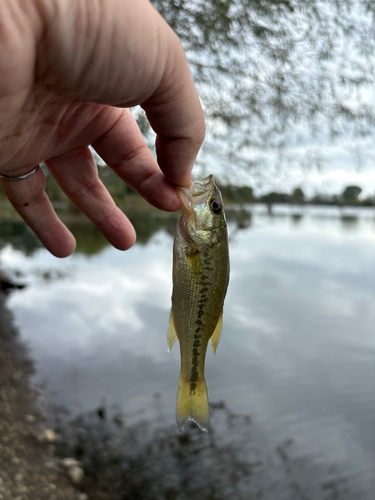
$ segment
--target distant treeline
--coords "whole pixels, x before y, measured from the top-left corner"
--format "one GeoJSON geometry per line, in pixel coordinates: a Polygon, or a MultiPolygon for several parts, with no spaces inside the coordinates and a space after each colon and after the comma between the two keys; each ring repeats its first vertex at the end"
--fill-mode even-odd
{"type": "Polygon", "coordinates": [[[258,196],[255,195],[252,188],[248,186],[222,185],[220,187],[224,200],[228,203],[252,203],[259,202],[271,205],[277,203],[301,205],[305,204],[322,205],[336,205],[367,206],[371,207],[375,206],[375,195],[362,199],[358,198],[363,189],[357,186],[347,186],[341,194],[329,195],[317,194],[308,199],[301,188],[295,188],[291,194],[273,191],[269,193],[258,196]]]}
{"type": "MultiPolygon", "coordinates": [[[[271,205],[277,203],[301,205],[305,204],[324,205],[337,205],[341,206],[346,205],[375,207],[375,195],[363,199],[359,197],[362,191],[360,187],[352,185],[345,188],[341,194],[332,195],[318,194],[310,198],[306,197],[303,191],[300,187],[295,188],[291,194],[273,191],[256,197],[251,186],[238,186],[229,184],[227,185],[220,185],[221,192],[226,203],[240,204],[251,203],[264,203],[271,205]]],[[[134,201],[136,193],[120,179],[107,167],[99,167],[99,176],[116,202],[121,206],[121,203],[134,196],[134,201]]],[[[47,170],[43,168],[46,175],[46,190],[52,202],[64,202],[71,206],[70,202],[47,170]]],[[[4,193],[0,186],[0,200],[6,198],[4,193]]]]}

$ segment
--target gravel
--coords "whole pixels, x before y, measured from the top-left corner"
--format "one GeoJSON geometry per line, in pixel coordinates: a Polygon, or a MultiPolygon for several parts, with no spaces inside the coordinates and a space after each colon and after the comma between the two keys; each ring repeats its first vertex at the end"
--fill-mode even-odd
{"type": "Polygon", "coordinates": [[[89,500],[88,494],[80,492],[75,485],[81,484],[84,479],[83,470],[76,464],[68,469],[61,464],[61,460],[55,456],[55,449],[54,445],[60,437],[51,429],[43,428],[44,420],[38,409],[38,400],[41,396],[31,386],[29,379],[33,371],[33,365],[14,325],[12,316],[6,305],[8,289],[6,293],[0,290],[0,500],[89,500]]]}

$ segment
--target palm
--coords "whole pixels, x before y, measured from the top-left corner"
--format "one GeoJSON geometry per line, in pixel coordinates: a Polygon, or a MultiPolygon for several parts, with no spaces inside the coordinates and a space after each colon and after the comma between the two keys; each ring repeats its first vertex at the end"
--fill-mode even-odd
{"type": "MultiPolygon", "coordinates": [[[[67,100],[45,93],[45,95],[30,96],[20,112],[18,112],[18,118],[12,131],[5,136],[1,143],[2,160],[1,171],[5,174],[22,172],[43,161],[67,153],[73,149],[84,147],[92,143],[105,132],[112,117],[120,111],[105,106],[73,99],[67,100]],[[30,105],[38,99],[44,103],[40,106],[30,105]],[[31,113],[28,108],[32,108],[31,113]]],[[[17,112],[13,111],[10,115],[15,116],[17,112]]]]}
{"type": "MultiPolygon", "coordinates": [[[[105,5],[106,23],[91,6],[82,13],[77,10],[77,26],[71,24],[72,14],[67,7],[80,9],[77,3],[55,0],[60,6],[59,16],[47,19],[42,43],[35,43],[32,33],[17,32],[17,23],[8,33],[8,47],[0,45],[0,70],[7,78],[0,80],[0,173],[6,176],[22,176],[43,160],[68,197],[94,222],[113,245],[121,249],[128,249],[135,242],[135,233],[129,221],[116,205],[98,178],[95,162],[88,145],[92,146],[110,167],[128,184],[156,207],[169,211],[177,210],[181,203],[172,184],[189,185],[190,171],[204,135],[203,115],[180,44],[173,33],[148,2],[109,0],[105,5]],[[147,147],[136,123],[126,106],[142,104],[157,135],[158,164],[147,147]],[[86,28],[82,32],[79,22],[86,28]]],[[[74,238],[57,217],[44,191],[45,183],[43,172],[39,170],[35,175],[21,182],[1,181],[6,194],[17,210],[51,252],[58,256],[68,256],[75,248],[74,238]]],[[[0,22],[6,18],[8,1],[0,6],[0,22]]]]}

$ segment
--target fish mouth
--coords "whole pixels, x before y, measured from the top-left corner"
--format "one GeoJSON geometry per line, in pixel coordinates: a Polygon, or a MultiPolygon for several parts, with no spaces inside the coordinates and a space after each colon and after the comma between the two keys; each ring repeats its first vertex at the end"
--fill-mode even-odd
{"type": "Polygon", "coordinates": [[[183,204],[185,209],[190,213],[194,212],[194,207],[206,201],[207,196],[211,190],[215,185],[214,178],[212,174],[204,178],[193,181],[191,186],[188,188],[177,187],[177,191],[179,196],[183,204]]]}

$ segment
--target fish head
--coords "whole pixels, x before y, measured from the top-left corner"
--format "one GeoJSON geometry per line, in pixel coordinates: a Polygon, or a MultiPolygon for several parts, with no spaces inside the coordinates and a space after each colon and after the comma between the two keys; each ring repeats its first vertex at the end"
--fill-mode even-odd
{"type": "Polygon", "coordinates": [[[213,174],[206,177],[192,182],[192,185],[188,188],[177,188],[180,197],[183,203],[183,213],[181,219],[184,236],[192,243],[199,247],[208,248],[217,242],[218,232],[222,229],[226,230],[226,222],[222,197],[220,191],[215,183],[213,174]]]}

